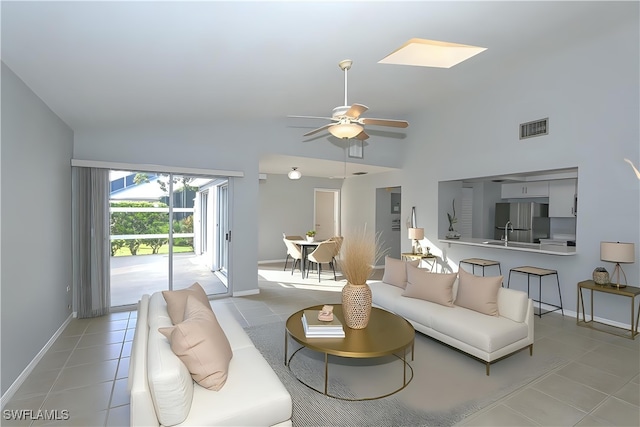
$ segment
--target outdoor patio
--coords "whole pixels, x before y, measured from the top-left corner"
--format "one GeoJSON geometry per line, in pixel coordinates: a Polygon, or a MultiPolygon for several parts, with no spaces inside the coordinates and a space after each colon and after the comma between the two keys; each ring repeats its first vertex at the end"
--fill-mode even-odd
{"type": "MultiPolygon", "coordinates": [[[[169,273],[168,268],[169,254],[164,254],[150,255],[122,256],[111,257],[111,306],[116,307],[137,304],[142,294],[168,289],[168,279],[169,273]]],[[[219,295],[226,294],[228,290],[226,284],[217,276],[221,273],[212,272],[205,266],[200,257],[191,252],[187,253],[177,253],[173,255],[173,289],[183,289],[198,281],[209,295],[219,295]]]]}

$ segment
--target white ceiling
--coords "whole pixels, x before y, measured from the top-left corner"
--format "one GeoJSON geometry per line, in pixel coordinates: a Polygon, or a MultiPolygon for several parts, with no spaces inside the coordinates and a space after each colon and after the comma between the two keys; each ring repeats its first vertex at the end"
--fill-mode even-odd
{"type": "MultiPolygon", "coordinates": [[[[300,2],[210,2],[109,1],[91,2],[1,2],[2,60],[63,120],[74,129],[162,123],[167,124],[205,123],[225,119],[281,119],[289,115],[327,116],[335,106],[342,105],[344,76],[336,64],[346,57],[355,61],[349,75],[349,103],[359,102],[370,107],[365,117],[403,119],[416,110],[428,110],[444,99],[454,97],[475,86],[506,73],[519,62],[542,59],[550,49],[561,49],[599,31],[607,31],[626,19],[638,19],[610,2],[460,2],[454,1],[300,2]],[[450,69],[442,69],[380,64],[376,63],[412,37],[484,46],[488,50],[450,69]]],[[[264,167],[275,161],[269,158],[264,167]]]]}

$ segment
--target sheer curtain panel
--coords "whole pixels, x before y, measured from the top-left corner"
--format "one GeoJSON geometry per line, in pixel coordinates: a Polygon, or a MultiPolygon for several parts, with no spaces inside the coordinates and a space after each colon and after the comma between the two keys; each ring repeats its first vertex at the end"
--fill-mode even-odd
{"type": "Polygon", "coordinates": [[[77,313],[79,318],[97,317],[109,313],[110,305],[110,238],[109,215],[109,170],[105,169],[78,167],[72,167],[72,197],[73,211],[72,215],[73,239],[73,274],[74,288],[77,293],[77,313]]]}

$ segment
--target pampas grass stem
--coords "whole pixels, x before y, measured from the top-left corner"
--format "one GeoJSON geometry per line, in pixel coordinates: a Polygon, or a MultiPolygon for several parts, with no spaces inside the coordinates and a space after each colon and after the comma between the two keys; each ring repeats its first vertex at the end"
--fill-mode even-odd
{"type": "Polygon", "coordinates": [[[342,245],[339,263],[341,270],[348,282],[354,285],[364,285],[369,278],[374,267],[378,260],[382,255],[381,249],[380,234],[375,234],[368,232],[365,227],[346,236],[342,245]]]}

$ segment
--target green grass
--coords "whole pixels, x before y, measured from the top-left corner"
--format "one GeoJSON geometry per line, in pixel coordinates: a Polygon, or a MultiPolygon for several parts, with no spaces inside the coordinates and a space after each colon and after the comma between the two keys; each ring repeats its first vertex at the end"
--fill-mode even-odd
{"type": "MultiPolygon", "coordinates": [[[[144,255],[148,255],[152,254],[152,250],[149,246],[142,244],[139,248],[136,256],[144,255]]],[[[173,251],[175,253],[184,253],[193,252],[193,248],[190,246],[174,246],[173,251]]],[[[115,256],[132,256],[128,247],[123,247],[116,252],[115,256]]],[[[158,254],[168,254],[169,250],[169,245],[164,245],[159,249],[158,254]]]]}

